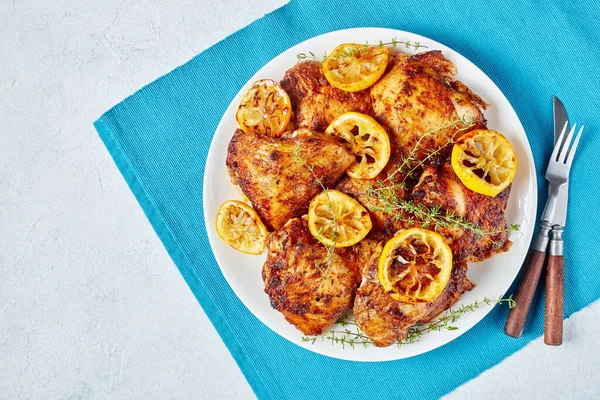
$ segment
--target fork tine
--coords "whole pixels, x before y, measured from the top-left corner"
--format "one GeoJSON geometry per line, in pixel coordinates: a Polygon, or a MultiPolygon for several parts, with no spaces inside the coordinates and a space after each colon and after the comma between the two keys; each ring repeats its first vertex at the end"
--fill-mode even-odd
{"type": "Polygon", "coordinates": [[[561,163],[566,163],[566,160],[569,153],[569,149],[571,145],[572,140],[576,130],[577,124],[575,123],[572,127],[559,153],[557,161],[561,163]]]}
{"type": "Polygon", "coordinates": [[[582,125],[578,133],[572,146],[569,150],[565,163],[570,167],[574,157],[578,144],[584,128],[584,125],[582,125]]]}
{"type": "Polygon", "coordinates": [[[550,159],[555,161],[558,159],[558,155],[560,151],[563,146],[563,143],[565,135],[568,125],[568,121],[566,121],[564,126],[559,137],[556,142],[555,146],[550,159]]]}

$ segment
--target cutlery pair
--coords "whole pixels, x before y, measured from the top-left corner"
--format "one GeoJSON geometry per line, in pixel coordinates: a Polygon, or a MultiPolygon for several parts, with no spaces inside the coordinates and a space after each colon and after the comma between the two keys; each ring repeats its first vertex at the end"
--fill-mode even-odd
{"type": "Polygon", "coordinates": [[[554,132],[555,146],[549,162],[545,177],[549,184],[549,196],[541,220],[540,228],[530,248],[525,264],[524,271],[515,296],[516,306],[510,311],[504,332],[511,337],[520,337],[533,299],[548,250],[548,254],[546,278],[546,302],[545,309],[544,342],[548,345],[558,345],[562,344],[564,289],[564,266],[562,232],[566,222],[568,195],[569,173],[583,129],[582,125],[573,141],[576,128],[576,124],[570,129],[564,107],[558,98],[554,97],[554,132]]]}

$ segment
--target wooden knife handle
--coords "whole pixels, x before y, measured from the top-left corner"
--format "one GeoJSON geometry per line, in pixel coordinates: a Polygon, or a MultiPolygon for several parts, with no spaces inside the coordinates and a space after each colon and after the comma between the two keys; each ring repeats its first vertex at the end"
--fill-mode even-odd
{"type": "Polygon", "coordinates": [[[560,255],[550,255],[548,259],[547,267],[546,286],[545,324],[544,339],[545,344],[550,345],[562,345],[564,306],[564,258],[560,255]]]}
{"type": "Polygon", "coordinates": [[[550,241],[548,262],[547,265],[546,288],[545,322],[544,337],[545,344],[556,346],[563,344],[562,343],[564,308],[564,263],[563,252],[562,227],[557,225],[552,228],[552,240],[550,241]]]}
{"type": "Polygon", "coordinates": [[[537,286],[545,260],[546,253],[534,249],[530,249],[527,258],[522,276],[514,299],[516,304],[510,311],[505,328],[505,333],[510,336],[517,338],[521,336],[527,317],[537,286]]]}

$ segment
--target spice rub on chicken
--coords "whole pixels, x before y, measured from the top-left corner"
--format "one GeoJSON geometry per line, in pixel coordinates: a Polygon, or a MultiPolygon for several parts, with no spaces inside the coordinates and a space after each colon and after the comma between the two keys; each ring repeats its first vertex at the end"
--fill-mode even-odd
{"type": "Polygon", "coordinates": [[[309,231],[306,221],[297,218],[291,220],[281,229],[272,234],[267,242],[268,255],[262,271],[262,276],[265,286],[265,291],[269,296],[272,307],[281,312],[287,320],[306,335],[317,335],[340,318],[345,311],[352,307],[356,290],[361,280],[360,269],[369,259],[376,243],[367,239],[352,247],[337,249],[329,259],[326,247],[316,240],[309,231]]]}
{"type": "Polygon", "coordinates": [[[322,186],[333,187],[354,159],[344,146],[335,140],[317,135],[312,135],[305,132],[297,136],[285,135],[280,138],[273,138],[265,135],[237,130],[229,144],[226,163],[232,182],[237,184],[250,201],[258,214],[269,229],[279,229],[291,218],[298,217],[306,213],[313,197],[322,191],[322,186]],[[307,168],[305,163],[310,163],[312,171],[307,168]]]}
{"type": "Polygon", "coordinates": [[[413,226],[421,226],[432,230],[434,221],[422,224],[429,217],[416,215],[400,207],[408,203],[410,209],[423,206],[422,210],[431,213],[434,209],[438,218],[450,215],[449,219],[443,219],[444,224],[438,224],[436,231],[445,237],[456,260],[469,263],[482,261],[498,253],[508,251],[512,243],[509,239],[505,213],[510,193],[510,186],[494,198],[474,192],[466,188],[456,175],[448,161],[439,167],[430,166],[425,168],[416,184],[410,192],[402,188],[389,189],[385,195],[381,195],[376,191],[365,190],[369,182],[343,177],[335,188],[354,197],[370,211],[373,227],[369,237],[378,240],[386,240],[393,236],[400,230],[413,226]]]}
{"type": "Polygon", "coordinates": [[[410,190],[417,181],[425,166],[442,164],[450,152],[452,140],[470,130],[486,126],[486,122],[481,110],[485,107],[485,103],[461,83],[452,79],[456,69],[438,50],[414,55],[397,54],[391,60],[386,73],[370,90],[374,118],[385,128],[390,137],[392,154],[386,168],[373,180],[359,180],[344,176],[336,188],[354,197],[370,211],[374,221],[374,228],[369,236],[379,240],[388,238],[398,230],[406,227],[405,218],[399,218],[396,210],[389,212],[381,197],[409,200],[410,190]]]}
{"type": "MultiPolygon", "coordinates": [[[[282,123],[269,113],[273,98],[266,96],[265,102],[251,101],[253,109],[240,115],[258,115],[272,130],[236,130],[228,148],[226,164],[232,182],[240,187],[260,219],[272,233],[264,236],[268,253],[262,269],[262,278],[272,306],[305,335],[320,335],[351,307],[358,326],[376,346],[388,346],[406,337],[410,327],[418,323],[426,323],[451,306],[474,285],[467,278],[467,263],[483,260],[510,248],[505,212],[510,192],[510,178],[492,194],[481,190],[472,182],[485,176],[478,169],[501,159],[482,148],[459,147],[469,131],[475,144],[475,129],[482,130],[486,140],[503,137],[500,133],[487,130],[483,111],[488,104],[455,78],[455,66],[438,50],[411,55],[400,53],[385,58],[377,75],[364,84],[344,86],[331,76],[351,81],[359,75],[372,73],[373,59],[364,55],[370,51],[368,46],[345,44],[337,47],[351,47],[332,62],[302,61],[287,70],[280,85],[272,81],[263,84],[268,93],[277,93],[283,104],[282,123]],[[407,249],[393,245],[414,233],[422,234],[423,239],[408,237],[413,255],[401,253],[407,249]],[[339,243],[339,232],[348,233],[347,247],[339,243]],[[466,156],[449,158],[453,148],[466,156]],[[361,210],[361,218],[347,217],[354,211],[361,210]],[[316,201],[327,192],[327,201],[316,201]],[[378,138],[378,147],[372,145],[374,137],[378,138]],[[369,223],[357,224],[362,217],[369,223]],[[466,175],[471,170],[475,178],[466,175]]],[[[504,137],[507,153],[514,150],[504,137]]]]}
{"type": "Polygon", "coordinates": [[[385,291],[378,277],[378,263],[383,248],[380,244],[373,253],[370,260],[363,269],[363,275],[361,284],[357,291],[353,309],[356,322],[358,326],[371,340],[377,347],[385,347],[393,344],[407,336],[408,330],[411,326],[419,322],[426,323],[431,321],[436,315],[452,306],[465,291],[471,290],[474,286],[466,277],[467,267],[465,263],[454,263],[449,282],[439,296],[432,301],[424,303],[406,303],[395,300],[385,291]]]}
{"type": "Polygon", "coordinates": [[[415,161],[419,161],[425,158],[428,151],[445,146],[453,136],[467,126],[471,129],[484,128],[486,124],[482,111],[486,104],[459,81],[454,81],[453,77],[456,72],[454,65],[438,51],[431,51],[409,56],[401,53],[393,57],[387,72],[370,90],[374,118],[387,128],[395,151],[407,156],[416,147],[415,161]]]}
{"type": "Polygon", "coordinates": [[[368,90],[350,93],[333,87],[327,80],[322,71],[321,63],[317,61],[304,61],[298,63],[286,72],[281,85],[290,97],[294,114],[294,121],[297,128],[307,128],[323,132],[335,118],[346,112],[354,111],[366,114],[371,114],[371,102],[368,90]]]}
{"type": "Polygon", "coordinates": [[[415,204],[424,206],[430,209],[437,208],[441,211],[441,216],[450,213],[453,217],[462,219],[461,224],[452,224],[438,228],[438,232],[446,238],[455,259],[467,263],[482,261],[498,253],[508,251],[512,243],[509,239],[505,217],[505,212],[510,192],[510,185],[494,198],[474,192],[465,187],[454,172],[449,161],[439,168],[429,167],[424,170],[417,184],[413,189],[411,196],[415,204]],[[486,232],[485,236],[479,233],[486,232]]]}

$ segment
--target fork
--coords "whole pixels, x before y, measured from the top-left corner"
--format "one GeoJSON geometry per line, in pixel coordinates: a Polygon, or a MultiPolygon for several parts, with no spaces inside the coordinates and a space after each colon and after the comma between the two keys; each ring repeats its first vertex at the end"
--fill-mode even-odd
{"type": "Polygon", "coordinates": [[[574,124],[565,140],[566,124],[554,150],[545,176],[550,185],[551,193],[549,199],[555,201],[547,203],[547,208],[556,207],[553,211],[557,218],[552,222],[558,222],[553,225],[547,264],[546,287],[546,299],[544,333],[544,342],[549,345],[560,345],[562,340],[564,309],[564,263],[562,234],[566,221],[568,185],[570,170],[574,157],[584,126],[581,127],[572,145],[571,143],[577,124],[574,124]],[[552,188],[558,191],[556,195],[552,196],[552,188]]]}
{"type": "Polygon", "coordinates": [[[552,230],[547,267],[546,285],[545,334],[545,343],[551,345],[560,345],[562,341],[562,329],[564,309],[564,266],[562,232],[566,222],[567,199],[570,168],[584,127],[582,125],[573,142],[573,137],[576,130],[576,123],[566,135],[568,122],[566,122],[553,150],[548,166],[545,177],[549,184],[549,196],[541,220],[541,227],[530,249],[524,272],[517,290],[515,298],[516,306],[511,310],[506,324],[505,331],[509,336],[520,337],[539,279],[544,262],[546,249],[549,243],[548,233],[552,230]]]}

